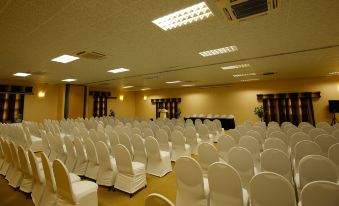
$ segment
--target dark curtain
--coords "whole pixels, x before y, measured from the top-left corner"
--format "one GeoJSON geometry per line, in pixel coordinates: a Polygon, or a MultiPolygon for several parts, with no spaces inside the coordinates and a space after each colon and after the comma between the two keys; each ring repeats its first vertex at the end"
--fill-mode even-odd
{"type": "Polygon", "coordinates": [[[315,126],[314,112],[313,107],[312,98],[310,97],[303,97],[305,98],[301,98],[301,103],[302,121],[304,122],[308,122],[313,125],[315,126]]]}
{"type": "Polygon", "coordinates": [[[107,96],[94,96],[93,111],[93,115],[94,117],[98,117],[107,116],[107,96]]]}
{"type": "Polygon", "coordinates": [[[1,122],[12,123],[16,122],[16,120],[18,120],[22,121],[23,117],[24,105],[24,94],[6,93],[1,93],[0,96],[0,120],[1,122]]]}

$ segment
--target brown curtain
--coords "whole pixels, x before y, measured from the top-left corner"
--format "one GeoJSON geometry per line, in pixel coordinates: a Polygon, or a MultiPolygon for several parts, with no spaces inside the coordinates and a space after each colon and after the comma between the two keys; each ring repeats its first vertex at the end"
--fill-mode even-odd
{"type": "Polygon", "coordinates": [[[93,115],[94,117],[98,117],[107,116],[107,97],[105,96],[94,96],[93,111],[93,115]]]}

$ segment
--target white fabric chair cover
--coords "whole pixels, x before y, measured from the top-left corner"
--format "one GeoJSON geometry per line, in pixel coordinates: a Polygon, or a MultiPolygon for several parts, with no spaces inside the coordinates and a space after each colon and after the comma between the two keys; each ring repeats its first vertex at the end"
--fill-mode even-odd
{"type": "Polygon", "coordinates": [[[239,146],[245,148],[249,151],[251,152],[253,159],[255,162],[259,162],[260,154],[260,149],[261,147],[259,142],[258,141],[258,140],[251,136],[245,135],[246,136],[242,136],[239,141],[239,146]]]}
{"type": "Polygon", "coordinates": [[[2,147],[2,141],[3,141],[1,137],[0,138],[0,172],[2,167],[2,166],[5,161],[5,158],[4,153],[2,147]]]}
{"type": "Polygon", "coordinates": [[[335,206],[339,205],[339,185],[332,182],[324,181],[313,181],[315,182],[308,183],[303,189],[301,193],[301,202],[300,206],[335,206]]]}
{"type": "Polygon", "coordinates": [[[145,206],[175,206],[174,203],[169,200],[169,199],[164,196],[160,194],[154,193],[150,193],[146,198],[145,202],[145,206]]]}
{"type": "Polygon", "coordinates": [[[55,178],[57,189],[57,199],[56,206],[66,206],[70,205],[89,206],[97,206],[98,204],[97,190],[98,188],[97,184],[87,181],[81,181],[72,183],[68,172],[66,166],[58,159],[53,162],[53,170],[55,178]]]}
{"type": "Polygon", "coordinates": [[[202,142],[208,142],[212,143],[213,142],[211,138],[209,136],[209,132],[208,127],[204,124],[200,124],[202,125],[196,126],[198,134],[199,134],[199,138],[200,138],[202,142]]]}
{"type": "Polygon", "coordinates": [[[264,142],[264,139],[259,132],[253,130],[249,130],[246,134],[247,135],[255,138],[259,143],[261,146],[264,142]]]}
{"type": "Polygon", "coordinates": [[[155,137],[155,136],[151,128],[146,127],[145,129],[144,127],[143,134],[144,139],[145,138],[149,136],[154,137],[155,137]]]}
{"type": "Polygon", "coordinates": [[[289,137],[284,133],[280,131],[274,131],[276,132],[272,132],[269,137],[270,138],[277,138],[282,140],[285,144],[289,145],[289,137]]]}
{"type": "Polygon", "coordinates": [[[325,134],[321,134],[316,137],[314,141],[321,147],[323,155],[326,156],[328,155],[328,149],[333,145],[337,143],[337,141],[335,137],[331,135],[325,134]]]}
{"type": "Polygon", "coordinates": [[[2,150],[4,158],[4,161],[2,166],[0,170],[0,174],[6,176],[6,180],[8,176],[11,176],[11,170],[10,170],[12,162],[12,158],[10,152],[10,150],[7,141],[3,140],[1,142],[2,150]]]}
{"type": "Polygon", "coordinates": [[[116,145],[120,143],[119,140],[119,136],[117,132],[112,129],[111,131],[107,133],[109,140],[111,149],[110,152],[111,150],[111,155],[114,156],[112,148],[116,145]]]}
{"type": "Polygon", "coordinates": [[[194,127],[193,126],[189,126],[185,128],[183,133],[185,138],[186,138],[186,143],[190,145],[191,150],[191,154],[197,154],[198,144],[202,143],[201,142],[201,139],[197,137],[197,133],[194,127]]]}
{"type": "Polygon", "coordinates": [[[252,156],[250,152],[246,149],[242,147],[234,147],[232,148],[231,148],[228,154],[228,163],[235,168],[241,177],[243,187],[247,189],[249,185],[249,182],[251,179],[255,174],[254,164],[252,156]]]}
{"type": "Polygon", "coordinates": [[[198,147],[198,161],[200,165],[203,172],[204,176],[207,176],[208,168],[210,165],[216,162],[220,161],[220,159],[216,148],[211,143],[203,142],[198,147]]]}
{"type": "Polygon", "coordinates": [[[219,137],[218,144],[218,151],[219,155],[224,161],[228,162],[228,153],[231,148],[236,146],[236,142],[235,142],[234,138],[228,135],[223,135],[219,137]]]}
{"type": "Polygon", "coordinates": [[[337,175],[336,166],[332,161],[325,157],[320,155],[308,155],[300,160],[299,167],[299,175],[296,176],[295,179],[297,187],[301,190],[307,183],[315,181],[328,181],[332,182],[337,183],[337,175]]]}
{"type": "Polygon", "coordinates": [[[125,133],[121,133],[119,136],[119,140],[120,144],[124,145],[129,151],[132,156],[132,158],[134,153],[130,139],[130,137],[125,133]]]}
{"type": "Polygon", "coordinates": [[[158,142],[157,141],[154,137],[146,137],[145,142],[146,150],[148,157],[148,159],[146,169],[146,173],[160,177],[161,177],[172,171],[172,169],[170,157],[170,153],[165,151],[160,151],[158,142]]]}
{"type": "Polygon", "coordinates": [[[104,142],[100,141],[95,144],[98,157],[99,165],[98,175],[96,180],[96,184],[110,187],[114,185],[117,173],[117,169],[115,159],[111,157],[110,158],[110,153],[107,146],[104,142]]]}
{"type": "Polygon", "coordinates": [[[64,140],[67,151],[67,156],[65,164],[69,172],[73,172],[76,164],[77,159],[77,155],[75,151],[75,149],[73,143],[71,139],[74,139],[74,137],[65,136],[64,140]]]}
{"type": "MultiPolygon", "coordinates": [[[[339,129],[337,129],[333,131],[332,134],[337,140],[339,143],[339,129]]],[[[338,123],[338,125],[339,125],[339,124],[338,123]]]]}
{"type": "Polygon", "coordinates": [[[88,163],[88,159],[84,149],[84,147],[80,139],[76,137],[74,139],[74,144],[77,156],[77,159],[74,170],[73,172],[78,175],[83,176],[84,176],[87,169],[88,163]]]}
{"type": "Polygon", "coordinates": [[[46,184],[46,186],[43,195],[41,199],[41,205],[48,206],[54,206],[57,200],[56,185],[53,171],[48,161],[48,157],[43,153],[41,155],[41,160],[43,168],[46,184]]]}
{"type": "Polygon", "coordinates": [[[88,163],[87,168],[85,174],[85,176],[91,179],[96,180],[97,178],[99,167],[99,165],[97,153],[95,146],[92,140],[89,138],[84,141],[87,155],[88,159],[88,163]]]}
{"type": "Polygon", "coordinates": [[[294,189],[289,181],[288,181],[282,176],[278,174],[270,172],[263,172],[253,177],[250,183],[250,188],[251,206],[296,206],[296,199],[294,189]]]}
{"type": "Polygon", "coordinates": [[[49,140],[48,140],[46,132],[42,132],[41,134],[42,146],[42,152],[44,152],[48,157],[50,153],[51,152],[49,140]]]}
{"type": "Polygon", "coordinates": [[[229,129],[231,130],[227,130],[226,133],[234,139],[237,144],[238,144],[241,137],[241,135],[239,131],[235,129],[229,129]]]}
{"type": "Polygon", "coordinates": [[[32,192],[33,184],[33,178],[31,166],[26,152],[25,152],[23,147],[19,145],[18,150],[18,154],[20,162],[21,168],[23,174],[23,178],[21,183],[20,186],[20,190],[26,193],[30,193],[32,192]]]}
{"type": "Polygon", "coordinates": [[[290,137],[296,133],[301,132],[303,131],[301,129],[294,126],[290,128],[286,133],[286,134],[289,138],[290,140],[290,137]]]}
{"type": "Polygon", "coordinates": [[[9,180],[9,185],[13,187],[14,188],[16,188],[20,186],[23,178],[23,173],[21,167],[20,161],[19,160],[18,153],[17,149],[12,141],[9,142],[9,147],[11,152],[13,163],[13,175],[9,180]]]}
{"type": "Polygon", "coordinates": [[[34,153],[30,150],[28,151],[28,155],[30,163],[33,176],[33,187],[31,195],[33,202],[35,206],[43,206],[40,202],[45,189],[45,177],[43,171],[40,169],[39,168],[37,159],[34,153]]]}
{"type": "Polygon", "coordinates": [[[274,137],[273,138],[269,138],[265,140],[263,147],[264,150],[271,149],[275,149],[279,150],[283,152],[287,155],[289,155],[289,152],[287,144],[282,140],[278,138],[274,137]]]}
{"type": "Polygon", "coordinates": [[[160,150],[168,152],[171,152],[172,148],[172,144],[169,141],[168,133],[163,129],[159,129],[156,133],[156,138],[158,142],[160,150]]]}
{"type": "Polygon", "coordinates": [[[209,195],[209,206],[223,206],[227,205],[238,206],[247,206],[248,202],[248,194],[246,190],[242,188],[240,176],[236,170],[231,166],[225,163],[217,162],[209,166],[208,171],[208,180],[210,192],[209,195]]]}
{"type": "Polygon", "coordinates": [[[113,150],[115,154],[118,173],[116,179],[116,181],[114,187],[130,194],[134,194],[135,192],[144,187],[147,185],[146,177],[145,166],[143,163],[137,162],[132,162],[132,158],[128,150],[124,145],[119,144],[114,146],[113,150]]]}
{"type": "Polygon", "coordinates": [[[328,156],[331,161],[336,164],[337,168],[337,176],[339,179],[339,143],[337,143],[333,145],[329,148],[328,156]]]}
{"type": "Polygon", "coordinates": [[[302,130],[304,132],[308,134],[310,130],[311,130],[315,128],[313,125],[307,124],[308,125],[303,125],[300,127],[302,130]]]}
{"type": "Polygon", "coordinates": [[[310,136],[303,132],[298,132],[294,134],[290,137],[290,141],[289,144],[292,157],[294,157],[295,153],[294,148],[295,150],[295,145],[299,142],[305,140],[312,140],[310,136]]]}
{"type": "Polygon", "coordinates": [[[308,155],[320,155],[322,154],[320,146],[314,142],[309,140],[304,140],[299,142],[298,142],[295,147],[295,153],[293,161],[293,164],[296,172],[298,172],[299,168],[299,161],[304,157],[308,155]]]}
{"type": "Polygon", "coordinates": [[[316,140],[314,139],[319,135],[323,134],[327,134],[328,133],[324,130],[320,128],[315,128],[311,130],[310,130],[308,134],[309,134],[312,140],[316,140]]]}
{"type": "Polygon", "coordinates": [[[53,135],[54,140],[54,144],[56,144],[56,150],[57,154],[56,158],[61,160],[61,161],[65,163],[67,158],[67,151],[65,146],[64,145],[62,137],[59,135],[53,135]]]}
{"type": "Polygon", "coordinates": [[[173,131],[171,135],[172,144],[171,157],[171,161],[175,161],[174,162],[181,156],[190,156],[191,154],[190,146],[187,144],[185,144],[185,138],[182,133],[183,132],[177,131],[173,131]]]}
{"type": "Polygon", "coordinates": [[[279,150],[275,149],[266,149],[261,155],[260,159],[261,167],[261,171],[273,172],[281,175],[286,178],[286,179],[292,183],[293,183],[292,175],[291,164],[289,157],[283,152],[279,150]]]}
{"type": "Polygon", "coordinates": [[[147,163],[147,155],[145,146],[144,141],[140,135],[136,134],[134,134],[132,138],[132,144],[134,152],[134,157],[133,161],[143,163],[146,167],[147,163]]]}
{"type": "Polygon", "coordinates": [[[177,191],[176,196],[176,206],[206,206],[208,202],[207,199],[209,193],[208,182],[207,178],[203,178],[202,170],[198,162],[193,159],[189,157],[180,157],[176,162],[176,168],[175,166],[176,174],[177,191]]]}
{"type": "Polygon", "coordinates": [[[54,161],[57,157],[57,144],[54,138],[54,135],[50,132],[49,131],[46,135],[47,138],[49,142],[50,146],[50,150],[49,159],[50,161],[54,161]]]}

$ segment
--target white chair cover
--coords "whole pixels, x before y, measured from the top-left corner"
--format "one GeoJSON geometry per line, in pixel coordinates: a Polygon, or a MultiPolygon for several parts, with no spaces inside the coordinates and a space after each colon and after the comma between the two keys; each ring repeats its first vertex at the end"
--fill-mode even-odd
{"type": "Polygon", "coordinates": [[[169,199],[164,196],[160,194],[154,193],[150,193],[146,198],[145,202],[145,206],[175,206],[174,203],[169,200],[169,199]]]}
{"type": "Polygon", "coordinates": [[[284,132],[280,131],[274,131],[276,132],[272,132],[269,137],[270,138],[277,138],[282,140],[285,144],[289,145],[289,138],[284,132]]]}
{"type": "Polygon", "coordinates": [[[208,168],[210,165],[216,162],[220,161],[220,159],[216,148],[211,143],[203,142],[198,147],[198,161],[200,165],[203,172],[204,176],[207,176],[208,168]]]}
{"type": "Polygon", "coordinates": [[[303,189],[301,193],[301,202],[300,206],[335,206],[339,205],[339,185],[332,182],[324,181],[313,181],[315,182],[308,183],[303,189]]]}
{"type": "Polygon", "coordinates": [[[209,131],[208,127],[204,124],[199,124],[201,125],[196,126],[198,134],[199,134],[199,138],[200,138],[202,142],[208,142],[212,143],[213,142],[211,138],[209,136],[209,131]]]}
{"type": "Polygon", "coordinates": [[[223,135],[219,137],[218,144],[218,151],[219,155],[224,161],[228,162],[228,153],[231,148],[236,146],[236,142],[235,142],[234,138],[228,135],[223,135]]]}
{"type": "Polygon", "coordinates": [[[323,134],[327,134],[328,133],[324,130],[320,128],[315,128],[311,130],[310,130],[308,134],[309,134],[312,140],[316,140],[314,139],[319,135],[323,134]]]}
{"type": "Polygon", "coordinates": [[[241,135],[239,131],[235,129],[229,129],[231,130],[227,130],[226,133],[234,139],[237,144],[238,144],[241,137],[241,135]]]}
{"type": "Polygon", "coordinates": [[[19,146],[18,149],[18,154],[20,162],[21,168],[23,175],[23,179],[20,185],[20,190],[26,193],[30,193],[32,192],[33,184],[33,177],[31,168],[29,160],[27,154],[22,146],[19,146]]]}
{"type": "Polygon", "coordinates": [[[80,139],[76,137],[74,139],[74,144],[77,156],[77,159],[75,167],[73,172],[78,175],[83,176],[84,176],[87,169],[88,163],[88,159],[84,149],[84,147],[80,139]]]}
{"type": "Polygon", "coordinates": [[[72,137],[66,136],[64,139],[65,145],[67,150],[67,154],[66,163],[65,163],[68,170],[68,171],[73,172],[76,164],[77,158],[77,154],[76,154],[74,146],[72,141],[71,138],[74,139],[74,137],[72,137]]]}
{"type": "Polygon", "coordinates": [[[96,148],[98,156],[99,166],[98,175],[96,180],[96,184],[110,187],[114,185],[117,173],[117,169],[115,159],[111,157],[110,158],[110,153],[107,146],[104,142],[100,141],[96,143],[96,148]]]}
{"type": "Polygon", "coordinates": [[[9,185],[15,188],[19,187],[21,183],[23,178],[23,174],[21,166],[18,155],[18,153],[17,149],[12,141],[9,142],[9,147],[11,152],[13,163],[13,175],[9,180],[9,185]]]}
{"type": "Polygon", "coordinates": [[[97,178],[99,167],[99,163],[96,149],[94,144],[92,140],[89,138],[84,141],[87,154],[88,159],[88,163],[87,168],[85,174],[85,176],[91,179],[96,180],[97,178]]]}
{"type": "Polygon", "coordinates": [[[274,137],[273,138],[269,138],[265,140],[263,147],[264,150],[271,149],[275,149],[279,150],[283,152],[287,155],[289,155],[289,152],[287,144],[282,140],[278,138],[274,137]]]}
{"type": "Polygon", "coordinates": [[[130,137],[125,133],[121,133],[119,136],[119,140],[120,144],[124,145],[129,151],[132,156],[132,158],[134,153],[130,139],[130,137]]]}
{"type": "Polygon", "coordinates": [[[39,168],[36,156],[35,155],[30,149],[28,152],[28,155],[31,166],[33,177],[33,187],[32,192],[31,194],[34,205],[38,206],[42,205],[42,206],[44,205],[40,204],[42,196],[44,192],[45,188],[45,177],[43,171],[40,169],[39,168]]]}
{"type": "Polygon", "coordinates": [[[190,146],[187,144],[185,144],[185,138],[182,133],[183,132],[177,131],[173,131],[171,135],[172,144],[171,157],[171,161],[175,161],[174,162],[181,156],[190,156],[191,154],[190,146]]]}
{"type": "Polygon", "coordinates": [[[260,147],[260,142],[258,142],[258,140],[251,136],[245,135],[246,136],[242,136],[239,141],[239,146],[245,148],[249,151],[251,152],[253,159],[257,164],[259,161],[260,155],[260,151],[261,145],[260,147]]]}
{"type": "Polygon", "coordinates": [[[314,141],[321,147],[323,155],[326,156],[328,155],[328,149],[333,145],[337,143],[337,139],[334,136],[326,134],[321,134],[316,137],[314,141]]]}
{"type": "Polygon", "coordinates": [[[308,140],[304,140],[299,142],[298,142],[295,147],[295,153],[293,161],[293,164],[296,172],[298,172],[299,168],[299,161],[304,157],[308,155],[321,155],[321,149],[319,145],[312,141],[308,140]]]}
{"type": "Polygon", "coordinates": [[[140,135],[136,134],[134,134],[132,138],[132,144],[134,152],[134,157],[133,161],[143,163],[146,167],[147,163],[147,155],[145,146],[144,141],[140,135]]]}
{"type": "Polygon", "coordinates": [[[164,151],[171,152],[172,148],[172,145],[169,141],[168,133],[163,129],[159,129],[156,133],[156,138],[158,142],[160,150],[164,151]]]}
{"type": "Polygon", "coordinates": [[[339,179],[339,143],[337,143],[333,145],[329,148],[328,156],[331,161],[336,164],[337,168],[337,176],[339,179]]]}
{"type": "Polygon", "coordinates": [[[200,138],[197,138],[197,133],[194,127],[193,126],[189,126],[185,128],[183,133],[186,140],[187,144],[189,144],[191,149],[191,154],[197,154],[198,144],[202,143],[200,138]]]}
{"type": "Polygon", "coordinates": [[[54,206],[57,200],[56,185],[53,171],[48,161],[48,157],[43,153],[41,155],[41,160],[43,168],[46,184],[46,185],[41,201],[41,205],[48,206],[54,206]]]}

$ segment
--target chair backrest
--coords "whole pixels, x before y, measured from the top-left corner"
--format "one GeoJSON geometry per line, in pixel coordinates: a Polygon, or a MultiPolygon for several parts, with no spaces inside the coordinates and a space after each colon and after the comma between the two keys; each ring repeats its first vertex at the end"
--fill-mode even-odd
{"type": "Polygon", "coordinates": [[[280,131],[274,131],[276,132],[272,132],[269,137],[270,138],[278,138],[282,140],[283,142],[284,140],[284,143],[288,145],[289,143],[289,138],[284,132],[280,131]]]}
{"type": "Polygon", "coordinates": [[[176,201],[176,205],[185,205],[185,202],[191,205],[197,205],[194,203],[198,203],[206,199],[204,188],[204,184],[202,171],[200,166],[197,161],[190,157],[180,157],[176,162],[176,166],[175,168],[176,172],[177,194],[176,201]]]}
{"type": "Polygon", "coordinates": [[[300,160],[299,167],[300,184],[300,188],[302,188],[308,183],[314,181],[322,180],[324,181],[337,182],[337,176],[336,165],[330,160],[326,157],[319,155],[308,155],[300,160]]]}
{"type": "Polygon", "coordinates": [[[70,178],[69,173],[66,167],[63,162],[58,159],[57,159],[53,161],[53,171],[55,179],[56,184],[56,188],[58,196],[60,196],[69,201],[75,203],[75,200],[73,195],[72,184],[70,178]]]}
{"type": "Polygon", "coordinates": [[[239,131],[235,129],[231,129],[226,132],[226,133],[232,137],[233,137],[236,142],[237,143],[238,143],[241,137],[241,135],[239,131]]]}
{"type": "Polygon", "coordinates": [[[133,175],[134,173],[132,166],[132,159],[130,154],[128,150],[124,145],[120,144],[116,145],[115,145],[113,149],[116,162],[118,171],[121,173],[123,173],[133,175]]]}
{"type": "Polygon", "coordinates": [[[66,136],[65,138],[64,136],[64,141],[67,151],[68,158],[69,157],[76,158],[77,156],[76,152],[75,151],[74,145],[70,138],[71,137],[66,136]]]}
{"type": "Polygon", "coordinates": [[[118,133],[114,130],[112,129],[111,131],[107,133],[109,140],[111,148],[113,148],[113,146],[120,143],[119,141],[119,137],[118,133]]]}
{"type": "Polygon", "coordinates": [[[298,142],[295,147],[294,152],[295,150],[295,164],[298,168],[299,162],[303,157],[304,157],[308,155],[320,155],[322,154],[320,146],[314,142],[309,140],[305,140],[298,142]]]}
{"type": "Polygon", "coordinates": [[[21,167],[18,155],[18,153],[17,149],[12,141],[10,141],[9,144],[9,146],[13,162],[16,167],[20,170],[21,170],[21,167]]]}
{"type": "Polygon", "coordinates": [[[302,206],[335,206],[339,205],[339,185],[335,183],[326,181],[315,181],[310,183],[309,183],[305,186],[301,192],[301,200],[302,206]]]}
{"type": "Polygon", "coordinates": [[[98,158],[96,149],[94,143],[92,139],[88,138],[89,139],[85,139],[84,142],[86,150],[87,155],[89,162],[91,162],[95,164],[98,164],[98,158]]]}
{"type": "Polygon", "coordinates": [[[242,136],[239,141],[239,146],[242,147],[243,147],[250,151],[253,157],[253,158],[257,159],[259,158],[260,148],[259,142],[255,138],[251,136],[245,135],[246,136],[242,136]]]}
{"type": "Polygon", "coordinates": [[[131,155],[133,154],[132,143],[131,145],[130,137],[125,133],[121,133],[119,136],[119,140],[120,144],[124,145],[129,151],[131,155]]]}
{"type": "Polygon", "coordinates": [[[313,128],[315,129],[311,129],[309,132],[309,134],[313,141],[318,135],[324,134],[326,134],[328,133],[324,130],[320,128],[313,128]]]}
{"type": "Polygon", "coordinates": [[[205,140],[209,139],[209,131],[207,125],[203,124],[200,124],[202,125],[197,126],[197,132],[199,133],[199,137],[203,140],[205,140]]]}
{"type": "Polygon", "coordinates": [[[265,140],[263,147],[264,150],[271,149],[277,149],[287,154],[288,154],[288,147],[283,140],[279,139],[280,138],[272,137],[274,138],[269,138],[265,140]]]}
{"type": "Polygon", "coordinates": [[[45,153],[42,153],[41,156],[41,160],[44,172],[46,184],[46,188],[47,187],[54,192],[56,192],[56,185],[54,175],[54,173],[49,163],[49,162],[48,158],[45,153]]]}
{"type": "Polygon", "coordinates": [[[37,159],[35,155],[32,151],[31,149],[29,150],[28,151],[28,155],[30,163],[33,176],[34,180],[34,184],[43,184],[43,179],[44,179],[41,173],[39,172],[38,167],[37,159]]]}
{"type": "Polygon", "coordinates": [[[207,172],[209,166],[215,162],[218,162],[219,160],[219,156],[217,150],[213,144],[204,142],[198,146],[198,159],[201,166],[202,170],[207,172]]]}
{"type": "Polygon", "coordinates": [[[262,171],[273,172],[281,175],[285,177],[288,181],[292,182],[292,176],[291,163],[289,157],[283,152],[279,150],[275,149],[267,149],[262,153],[260,158],[261,168],[262,171]]]}
{"type": "Polygon", "coordinates": [[[229,165],[221,162],[216,162],[209,166],[208,171],[208,181],[210,190],[209,195],[210,205],[214,206],[221,205],[244,206],[242,186],[240,176],[236,170],[236,169],[229,165]]]}
{"type": "Polygon", "coordinates": [[[235,142],[234,138],[228,135],[223,135],[219,137],[218,142],[218,152],[221,158],[227,161],[228,158],[227,157],[228,153],[231,148],[236,146],[236,142],[235,142]]]}
{"type": "Polygon", "coordinates": [[[175,206],[169,199],[162,195],[157,193],[150,193],[146,198],[145,202],[145,206],[175,206]]]}
{"type": "Polygon", "coordinates": [[[270,172],[263,172],[253,177],[250,183],[250,189],[251,205],[254,206],[296,206],[296,202],[295,193],[293,188],[290,182],[288,181],[282,176],[278,174],[270,172]]]}
{"type": "Polygon", "coordinates": [[[87,158],[85,154],[84,147],[81,141],[78,137],[75,137],[74,140],[73,144],[74,142],[74,144],[77,156],[77,157],[80,161],[87,160],[87,158]]]}
{"type": "Polygon", "coordinates": [[[149,137],[151,136],[147,137],[146,136],[145,143],[146,151],[148,155],[148,158],[152,159],[156,159],[160,160],[161,158],[160,154],[160,150],[158,142],[154,137],[149,137]]]}
{"type": "Polygon", "coordinates": [[[328,152],[328,149],[333,145],[337,143],[337,141],[335,137],[331,135],[325,134],[321,134],[316,137],[314,141],[321,147],[323,154],[327,156],[328,152]]]}
{"type": "MultiPolygon", "coordinates": [[[[339,141],[339,129],[334,130],[331,134],[337,139],[338,143],[339,141]]],[[[338,123],[338,125],[339,125],[339,124],[338,123]]]]}
{"type": "Polygon", "coordinates": [[[153,129],[146,127],[148,128],[144,128],[143,133],[143,137],[145,138],[149,136],[155,137],[153,136],[155,136],[152,130],[153,129]]]}
{"type": "Polygon", "coordinates": [[[292,127],[290,127],[286,133],[289,138],[294,134],[298,132],[302,132],[302,130],[301,129],[294,126],[292,127]]]}
{"type": "Polygon", "coordinates": [[[132,143],[134,151],[134,159],[132,160],[146,164],[147,160],[147,155],[144,142],[141,136],[137,134],[134,134],[132,138],[132,143]]]}
{"type": "Polygon", "coordinates": [[[23,147],[20,145],[18,148],[18,154],[20,162],[22,172],[26,174],[27,175],[32,176],[32,172],[28,157],[23,147]]]}
{"type": "Polygon", "coordinates": [[[160,149],[166,151],[170,151],[169,144],[169,140],[168,133],[163,129],[159,129],[156,133],[156,138],[159,144],[160,149]]]}
{"type": "Polygon", "coordinates": [[[189,142],[195,142],[197,141],[197,137],[195,128],[191,126],[187,126],[189,127],[185,127],[183,134],[186,138],[186,141],[189,142]]]}
{"type": "Polygon", "coordinates": [[[260,144],[263,144],[264,140],[264,139],[259,132],[253,130],[249,130],[246,134],[246,135],[254,137],[260,144]]]}
{"type": "Polygon", "coordinates": [[[338,177],[339,179],[339,143],[337,143],[333,145],[329,148],[328,155],[329,159],[334,163],[335,163],[337,167],[337,171],[338,177]]]}
{"type": "Polygon", "coordinates": [[[314,129],[313,125],[307,124],[306,125],[302,125],[300,128],[302,129],[302,131],[308,134],[310,130],[314,129]]]}
{"type": "Polygon", "coordinates": [[[101,169],[104,171],[108,170],[112,170],[112,165],[110,157],[110,153],[107,146],[104,142],[100,141],[98,142],[95,143],[95,144],[98,157],[98,161],[101,169]]]}
{"type": "Polygon", "coordinates": [[[294,134],[290,137],[289,147],[290,146],[292,154],[294,155],[294,149],[296,144],[301,141],[306,140],[311,140],[310,136],[303,132],[298,132],[294,134]]]}
{"type": "Polygon", "coordinates": [[[177,131],[173,131],[171,135],[173,136],[171,137],[172,143],[172,150],[175,149],[173,150],[178,150],[185,151],[185,138],[182,133],[183,132],[177,131]]]}

